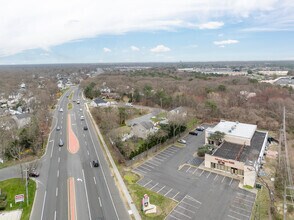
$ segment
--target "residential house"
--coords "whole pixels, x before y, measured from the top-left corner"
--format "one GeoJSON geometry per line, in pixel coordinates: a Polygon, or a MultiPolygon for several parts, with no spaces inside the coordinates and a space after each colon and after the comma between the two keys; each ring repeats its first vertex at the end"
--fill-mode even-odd
{"type": "Polygon", "coordinates": [[[21,128],[30,123],[31,119],[31,118],[30,114],[26,113],[22,114],[16,114],[11,117],[15,120],[15,121],[17,125],[18,128],[21,128]]]}
{"type": "Polygon", "coordinates": [[[173,109],[170,111],[168,113],[169,116],[176,115],[174,114],[180,115],[185,117],[186,115],[187,117],[187,109],[185,107],[179,106],[181,107],[176,107],[178,108],[173,109]]]}
{"type": "Polygon", "coordinates": [[[90,104],[91,107],[106,107],[110,106],[110,102],[108,102],[100,98],[95,98],[90,104]]]}
{"type": "Polygon", "coordinates": [[[136,136],[145,139],[150,135],[156,132],[157,130],[157,129],[151,121],[143,121],[137,124],[134,124],[132,127],[132,131],[135,137],[136,136]]]}

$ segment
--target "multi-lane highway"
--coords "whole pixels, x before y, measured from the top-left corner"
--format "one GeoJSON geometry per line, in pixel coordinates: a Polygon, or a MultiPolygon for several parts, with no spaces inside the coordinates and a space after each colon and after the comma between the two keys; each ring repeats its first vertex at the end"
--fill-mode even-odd
{"type": "Polygon", "coordinates": [[[120,219],[125,220],[130,219],[125,206],[121,198],[105,158],[95,131],[84,105],[84,101],[81,95],[81,91],[76,87],[66,92],[60,99],[56,110],[54,114],[53,127],[49,137],[47,150],[41,161],[40,176],[37,180],[38,182],[38,189],[31,217],[32,220],[67,219],[73,220],[80,219],[108,219],[113,220],[120,219]],[[99,160],[100,167],[92,167],[92,160],[99,160]],[[73,104],[72,109],[68,110],[67,106],[70,101],[73,104]],[[59,145],[61,139],[64,144],[61,148],[59,145]],[[72,101],[80,100],[80,104],[72,101]],[[87,126],[88,130],[84,130],[84,126],[87,126]],[[68,96],[73,93],[72,99],[68,96]],[[60,130],[55,129],[59,126],[60,130]],[[59,111],[62,107],[63,111],[59,111]]]}

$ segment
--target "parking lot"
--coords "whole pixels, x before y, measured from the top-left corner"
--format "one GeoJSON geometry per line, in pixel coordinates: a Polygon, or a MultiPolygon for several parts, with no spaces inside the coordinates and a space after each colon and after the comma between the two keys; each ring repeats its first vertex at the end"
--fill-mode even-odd
{"type": "Polygon", "coordinates": [[[175,155],[181,148],[179,148],[175,146],[172,146],[168,148],[159,153],[139,166],[134,169],[133,170],[133,171],[142,175],[145,175],[146,173],[158,168],[160,165],[171,157],[175,155]]]}
{"type": "Polygon", "coordinates": [[[201,163],[201,159],[192,157],[198,147],[202,146],[204,142],[204,134],[200,132],[199,136],[189,135],[183,138],[187,141],[186,147],[181,148],[174,146],[169,147],[148,160],[133,170],[135,172],[141,174],[142,178],[137,183],[141,186],[153,191],[178,202],[177,205],[166,218],[168,220],[176,220],[213,219],[246,220],[250,219],[252,209],[255,199],[255,194],[239,188],[239,180],[231,177],[201,169],[199,166],[201,163]]]}

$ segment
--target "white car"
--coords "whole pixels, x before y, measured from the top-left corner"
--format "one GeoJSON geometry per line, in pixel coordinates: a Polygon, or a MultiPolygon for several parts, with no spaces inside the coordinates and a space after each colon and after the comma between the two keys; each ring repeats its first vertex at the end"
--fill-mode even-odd
{"type": "Polygon", "coordinates": [[[182,144],[186,144],[186,140],[182,139],[178,140],[178,142],[182,144]]]}
{"type": "Polygon", "coordinates": [[[83,120],[84,120],[84,116],[81,116],[80,119],[83,120]]]}
{"type": "Polygon", "coordinates": [[[63,109],[61,107],[59,111],[62,112],[63,112],[63,109]]]}

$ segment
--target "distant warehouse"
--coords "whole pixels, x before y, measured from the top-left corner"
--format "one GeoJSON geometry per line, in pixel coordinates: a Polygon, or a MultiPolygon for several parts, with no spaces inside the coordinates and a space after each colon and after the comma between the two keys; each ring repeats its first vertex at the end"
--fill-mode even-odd
{"type": "Polygon", "coordinates": [[[237,175],[242,176],[244,180],[243,184],[254,187],[257,174],[260,168],[261,162],[264,156],[264,153],[268,143],[268,132],[261,131],[257,131],[257,126],[255,125],[221,120],[215,127],[206,129],[205,134],[205,144],[212,144],[216,146],[216,150],[211,155],[207,154],[205,156],[205,167],[215,169],[237,175]],[[223,132],[223,140],[217,143],[209,137],[216,132],[223,132]]]}

